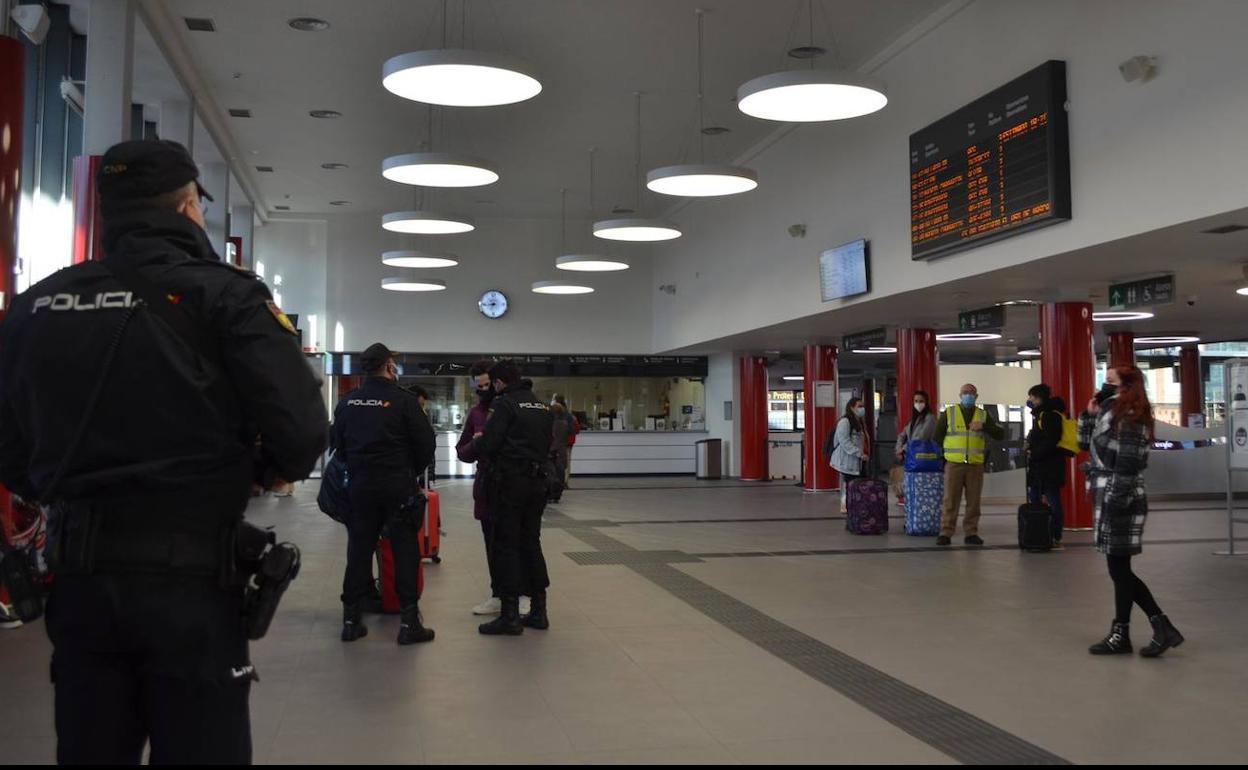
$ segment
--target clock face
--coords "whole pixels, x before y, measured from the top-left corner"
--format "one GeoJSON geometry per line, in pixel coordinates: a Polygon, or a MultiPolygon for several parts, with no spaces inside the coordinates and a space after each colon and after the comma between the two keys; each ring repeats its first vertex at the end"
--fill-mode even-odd
{"type": "Polygon", "coordinates": [[[497,319],[501,317],[507,312],[508,306],[508,301],[506,296],[501,291],[495,290],[491,290],[484,293],[479,301],[478,306],[480,312],[488,318],[497,319]]]}

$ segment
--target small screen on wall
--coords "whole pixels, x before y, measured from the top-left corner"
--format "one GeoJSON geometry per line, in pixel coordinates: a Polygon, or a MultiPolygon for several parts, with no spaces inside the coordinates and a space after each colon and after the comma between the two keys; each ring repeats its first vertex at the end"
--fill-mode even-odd
{"type": "Polygon", "coordinates": [[[864,238],[824,251],[820,258],[820,268],[822,295],[822,301],[828,301],[867,293],[869,289],[868,244],[864,238]]]}

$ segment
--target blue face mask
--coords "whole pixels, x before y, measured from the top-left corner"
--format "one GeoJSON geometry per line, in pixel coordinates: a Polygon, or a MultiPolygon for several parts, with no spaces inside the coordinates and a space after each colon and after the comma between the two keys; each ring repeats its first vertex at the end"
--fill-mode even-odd
{"type": "Polygon", "coordinates": [[[960,400],[961,405],[968,408],[974,407],[977,400],[977,396],[973,394],[962,394],[960,400]]]}
{"type": "Polygon", "coordinates": [[[854,410],[856,415],[860,418],[865,417],[865,408],[859,407],[854,410]]]}

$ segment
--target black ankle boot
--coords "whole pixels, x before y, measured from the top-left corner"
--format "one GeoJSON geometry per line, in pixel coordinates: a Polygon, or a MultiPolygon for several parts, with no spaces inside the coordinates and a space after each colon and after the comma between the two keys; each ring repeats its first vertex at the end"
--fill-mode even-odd
{"type": "Polygon", "coordinates": [[[343,613],[343,626],[340,639],[345,642],[351,642],[359,639],[367,635],[367,630],[362,621],[362,612],[361,607],[359,603],[351,605],[344,604],[343,613]]]}
{"type": "Polygon", "coordinates": [[[432,629],[428,629],[423,626],[422,619],[417,605],[412,605],[401,610],[400,626],[397,641],[399,645],[408,645],[432,641],[436,634],[432,629]]]}
{"type": "Polygon", "coordinates": [[[1185,639],[1180,632],[1175,628],[1163,613],[1149,618],[1154,632],[1153,638],[1148,645],[1140,650],[1140,656],[1151,658],[1159,656],[1171,647],[1179,647],[1185,639]]]}
{"type": "Polygon", "coordinates": [[[1112,625],[1110,633],[1100,642],[1090,647],[1089,652],[1094,655],[1130,654],[1133,650],[1129,635],[1129,624],[1115,621],[1112,625]]]}
{"type": "Polygon", "coordinates": [[[519,596],[501,598],[501,615],[493,621],[479,626],[479,632],[484,635],[504,635],[517,636],[523,634],[524,629],[519,612],[519,596]]]}
{"type": "Polygon", "coordinates": [[[544,591],[534,593],[531,597],[531,611],[529,615],[523,617],[523,624],[525,627],[539,630],[547,630],[549,627],[549,621],[547,611],[547,597],[544,591]]]}

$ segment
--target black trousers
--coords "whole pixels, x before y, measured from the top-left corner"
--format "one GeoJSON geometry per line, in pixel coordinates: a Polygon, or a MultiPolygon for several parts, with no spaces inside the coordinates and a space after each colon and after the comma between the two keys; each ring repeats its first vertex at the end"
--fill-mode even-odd
{"type": "Polygon", "coordinates": [[[348,551],[341,598],[344,605],[356,605],[373,592],[372,562],[383,527],[388,527],[395,564],[396,591],[402,608],[417,606],[419,598],[418,574],[420,557],[417,535],[424,509],[401,514],[404,504],[412,498],[415,490],[414,482],[402,476],[380,482],[353,479],[350,488],[351,513],[348,522],[348,551]]]}
{"type": "Polygon", "coordinates": [[[152,764],[251,764],[252,754],[248,698],[254,676],[241,616],[242,592],[219,589],[215,579],[166,575],[61,575],[57,576],[47,610],[47,631],[54,647],[51,670],[54,687],[58,762],[62,764],[140,764],[145,744],[150,743],[152,764]]]}
{"type": "Polygon", "coordinates": [[[1128,623],[1133,605],[1137,603],[1149,618],[1162,614],[1161,609],[1145,583],[1131,570],[1131,555],[1109,555],[1107,559],[1109,572],[1115,588],[1116,622],[1128,623]]]}
{"type": "Polygon", "coordinates": [[[504,471],[497,481],[492,499],[494,534],[493,560],[495,580],[501,597],[531,596],[544,591],[550,585],[547,568],[541,547],[541,519],[546,500],[546,478],[504,471]]]}
{"type": "Polygon", "coordinates": [[[494,540],[494,527],[492,519],[481,519],[480,523],[482,531],[487,561],[487,567],[490,577],[492,596],[496,598],[500,597],[494,564],[493,546],[494,540]]]}

